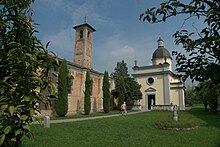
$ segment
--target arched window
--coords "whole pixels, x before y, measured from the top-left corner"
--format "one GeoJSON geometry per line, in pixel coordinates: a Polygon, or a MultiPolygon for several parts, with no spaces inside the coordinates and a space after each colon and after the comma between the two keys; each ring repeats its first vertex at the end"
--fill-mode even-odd
{"type": "Polygon", "coordinates": [[[87,36],[87,38],[90,38],[90,31],[88,31],[87,36]]]}
{"type": "Polygon", "coordinates": [[[80,30],[80,38],[83,38],[83,30],[80,30]]]}

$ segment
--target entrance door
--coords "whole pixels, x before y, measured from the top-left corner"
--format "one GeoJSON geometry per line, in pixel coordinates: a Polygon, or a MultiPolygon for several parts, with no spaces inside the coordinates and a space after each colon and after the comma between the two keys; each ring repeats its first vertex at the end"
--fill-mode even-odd
{"type": "Polygon", "coordinates": [[[155,105],[155,95],[148,95],[148,110],[151,110],[151,106],[152,104],[155,105]]]}

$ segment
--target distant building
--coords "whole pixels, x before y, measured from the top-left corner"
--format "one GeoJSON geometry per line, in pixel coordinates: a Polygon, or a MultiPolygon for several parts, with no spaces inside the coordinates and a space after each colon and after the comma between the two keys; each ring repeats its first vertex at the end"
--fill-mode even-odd
{"type": "Polygon", "coordinates": [[[163,41],[160,37],[158,40],[158,47],[154,52],[152,56],[152,65],[148,66],[140,66],[135,65],[133,68],[134,73],[132,75],[141,86],[141,90],[143,97],[140,101],[142,108],[146,110],[150,110],[154,108],[160,109],[169,108],[170,105],[177,105],[180,110],[185,110],[184,90],[184,86],[182,80],[174,75],[172,71],[172,59],[170,54],[166,48],[164,48],[163,41]]]}

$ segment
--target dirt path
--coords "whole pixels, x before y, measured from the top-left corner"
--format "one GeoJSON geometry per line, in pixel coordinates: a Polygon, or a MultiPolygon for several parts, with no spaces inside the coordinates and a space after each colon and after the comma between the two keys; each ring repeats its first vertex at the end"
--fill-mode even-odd
{"type": "MultiPolygon", "coordinates": [[[[98,116],[93,117],[79,118],[68,119],[54,120],[50,120],[51,125],[53,123],[60,123],[73,122],[78,121],[91,120],[104,118],[108,118],[112,117],[123,116],[120,114],[114,114],[112,115],[98,116]]],[[[140,113],[146,112],[144,111],[138,111],[136,112],[130,112],[125,115],[130,115],[140,113]]]]}

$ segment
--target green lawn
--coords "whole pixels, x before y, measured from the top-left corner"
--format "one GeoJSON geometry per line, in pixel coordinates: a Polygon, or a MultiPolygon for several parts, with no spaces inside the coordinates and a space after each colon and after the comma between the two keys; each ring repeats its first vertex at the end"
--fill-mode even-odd
{"type": "Polygon", "coordinates": [[[198,128],[193,130],[186,131],[161,130],[154,127],[155,121],[161,120],[168,119],[172,117],[172,113],[164,111],[154,111],[130,115],[108,118],[101,119],[67,123],[59,124],[51,124],[51,128],[46,129],[39,125],[33,125],[32,129],[35,135],[35,139],[32,141],[24,137],[22,141],[23,143],[22,147],[78,147],[82,146],[89,147],[108,147],[117,146],[121,147],[128,146],[147,146],[145,147],[152,146],[166,146],[170,147],[175,146],[181,146],[200,147],[205,146],[212,147],[216,147],[220,146],[220,115],[214,115],[210,113],[206,112],[200,107],[194,107],[190,111],[178,112],[180,119],[182,118],[190,120],[195,122],[198,124],[198,128]]]}

